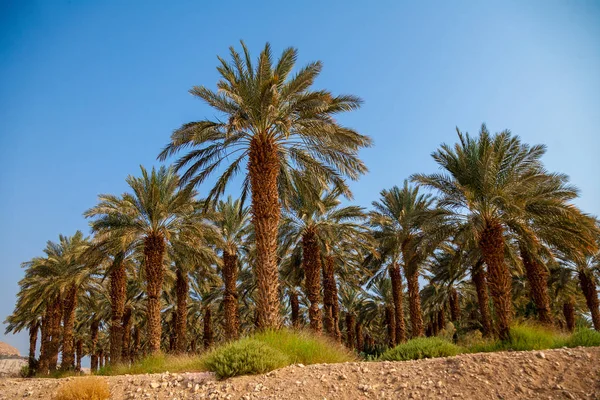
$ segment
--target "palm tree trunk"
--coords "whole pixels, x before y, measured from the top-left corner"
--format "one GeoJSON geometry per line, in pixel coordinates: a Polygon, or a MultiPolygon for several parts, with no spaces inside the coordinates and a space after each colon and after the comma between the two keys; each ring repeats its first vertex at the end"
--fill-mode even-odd
{"type": "Polygon", "coordinates": [[[237,283],[238,271],[238,258],[237,254],[231,254],[225,250],[223,253],[223,269],[222,271],[225,288],[225,292],[223,296],[224,330],[226,340],[236,340],[239,336],[238,305],[237,283]]]}
{"type": "Polygon", "coordinates": [[[450,310],[452,322],[455,323],[460,319],[460,311],[459,296],[457,291],[453,286],[450,290],[450,310]]]}
{"type": "Polygon", "coordinates": [[[385,322],[387,327],[388,343],[389,347],[394,347],[396,343],[396,339],[395,334],[396,336],[395,318],[394,314],[393,307],[389,305],[385,307],[385,322]]]}
{"type": "Polygon", "coordinates": [[[255,233],[256,257],[255,271],[257,284],[257,295],[258,325],[260,329],[269,328],[278,329],[281,325],[281,317],[279,311],[279,279],[277,263],[277,238],[281,211],[280,207],[278,189],[278,177],[280,168],[277,143],[265,134],[254,136],[250,143],[248,168],[251,188],[252,208],[252,219],[255,233]]]}
{"type": "Polygon", "coordinates": [[[575,303],[574,299],[571,295],[568,300],[564,302],[563,307],[563,314],[565,318],[566,325],[569,332],[573,332],[575,328],[575,316],[574,303],[575,303]]]}
{"type": "Polygon", "coordinates": [[[494,304],[494,311],[496,315],[497,329],[500,339],[504,340],[509,338],[510,334],[510,327],[513,316],[513,308],[511,296],[511,277],[510,272],[504,258],[504,253],[505,245],[502,225],[496,221],[488,221],[481,235],[479,242],[484,261],[488,268],[488,281],[490,293],[494,304]]]}
{"type": "Polygon", "coordinates": [[[62,355],[61,370],[65,371],[74,369],[75,360],[74,347],[74,333],[75,315],[77,304],[77,287],[73,284],[67,292],[64,299],[63,324],[63,334],[62,355]]]}
{"type": "Polygon", "coordinates": [[[121,361],[128,361],[130,357],[131,337],[132,314],[132,310],[130,306],[126,306],[122,322],[122,346],[121,361]]]}
{"type": "Polygon", "coordinates": [[[160,298],[162,290],[164,271],[163,260],[165,249],[165,239],[159,234],[146,236],[144,246],[145,264],[144,262],[147,283],[148,301],[147,319],[148,327],[148,351],[152,354],[160,352],[160,343],[162,331],[160,312],[160,298]]]}
{"type": "Polygon", "coordinates": [[[49,356],[48,358],[49,350],[49,328],[51,316],[51,312],[49,311],[49,307],[48,305],[42,317],[41,332],[41,337],[40,356],[38,364],[38,373],[43,374],[47,374],[49,369],[49,356]]]}
{"type": "Polygon", "coordinates": [[[445,315],[444,309],[442,307],[442,309],[438,311],[437,318],[438,330],[440,331],[444,329],[446,324],[445,315]]]}
{"type": "Polygon", "coordinates": [[[341,341],[341,332],[339,328],[339,309],[337,283],[335,277],[335,261],[332,256],[328,255],[325,259],[323,267],[324,307],[324,316],[323,320],[325,329],[333,339],[339,342],[341,341]]]}
{"type": "Polygon", "coordinates": [[[122,340],[123,334],[122,323],[126,299],[126,289],[127,281],[125,265],[122,261],[122,255],[118,254],[115,258],[110,275],[111,320],[110,327],[110,348],[111,362],[117,364],[121,361],[122,349],[122,340]]]}
{"type": "Polygon", "coordinates": [[[290,303],[291,311],[291,317],[292,327],[297,330],[300,326],[299,313],[299,303],[298,294],[295,292],[290,291],[289,294],[290,303]]]}
{"type": "Polygon", "coordinates": [[[39,324],[38,320],[34,320],[29,326],[29,343],[28,366],[28,370],[30,375],[34,375],[36,368],[36,364],[35,353],[38,335],[39,324]]]}
{"type": "Polygon", "coordinates": [[[76,365],[75,370],[77,371],[81,371],[81,362],[83,355],[83,341],[79,338],[76,342],[76,365]]]}
{"type": "Polygon", "coordinates": [[[104,353],[103,349],[101,347],[98,352],[97,358],[98,360],[98,367],[99,369],[103,368],[105,362],[104,353]]]}
{"type": "Polygon", "coordinates": [[[94,316],[92,320],[90,328],[91,342],[90,350],[91,364],[91,371],[94,372],[98,371],[99,363],[97,349],[98,338],[99,328],[99,320],[94,316]]]}
{"type": "Polygon", "coordinates": [[[133,348],[130,355],[131,362],[132,362],[139,358],[140,354],[141,346],[141,340],[140,331],[137,325],[135,325],[133,331],[133,348]]]}
{"type": "Polygon", "coordinates": [[[532,297],[536,306],[539,321],[544,324],[549,325],[553,325],[553,319],[550,307],[550,298],[548,294],[548,279],[549,273],[544,265],[543,265],[534,257],[531,254],[523,243],[519,243],[521,258],[526,271],[526,275],[530,286],[531,297],[532,297]]]}
{"type": "Polygon", "coordinates": [[[596,284],[593,274],[589,271],[583,270],[585,269],[580,269],[578,272],[579,281],[588,307],[590,311],[592,318],[593,325],[595,330],[600,331],[600,313],[599,302],[596,284]]]}
{"type": "Polygon", "coordinates": [[[356,325],[355,327],[356,321],[355,316],[351,313],[346,313],[346,317],[347,339],[347,347],[351,349],[355,348],[356,346],[356,340],[355,335],[356,325]]]}
{"type": "Polygon", "coordinates": [[[203,344],[205,349],[211,347],[213,343],[212,319],[211,308],[206,306],[204,315],[203,340],[203,344]]]}
{"type": "Polygon", "coordinates": [[[356,349],[359,353],[363,351],[364,347],[364,340],[362,330],[362,325],[359,321],[356,324],[356,349]]]}
{"type": "Polygon", "coordinates": [[[58,362],[58,356],[60,347],[60,343],[61,323],[63,311],[61,297],[57,296],[53,302],[52,309],[52,316],[49,335],[50,333],[49,354],[48,353],[49,361],[49,368],[50,372],[56,371],[58,362]]]}
{"type": "Polygon", "coordinates": [[[492,326],[491,315],[489,307],[489,301],[486,276],[482,261],[478,261],[472,268],[472,280],[476,289],[480,314],[483,333],[483,336],[488,337],[492,335],[492,326]]]}
{"type": "Polygon", "coordinates": [[[177,303],[175,319],[175,350],[179,353],[184,353],[187,349],[187,319],[188,311],[187,306],[189,287],[189,279],[188,274],[179,268],[177,268],[176,275],[176,291],[177,303]]]}
{"type": "Polygon", "coordinates": [[[318,333],[322,332],[322,320],[321,311],[319,307],[321,300],[321,284],[320,280],[321,264],[320,250],[314,230],[309,230],[302,236],[303,256],[302,260],[305,277],[305,288],[308,299],[310,303],[309,310],[309,316],[310,326],[312,330],[318,333]]]}
{"type": "Polygon", "coordinates": [[[399,266],[394,262],[389,268],[389,273],[392,285],[392,293],[394,304],[395,336],[394,334],[394,345],[406,341],[406,331],[404,317],[403,295],[402,280],[399,266]]]}
{"type": "Polygon", "coordinates": [[[410,267],[405,265],[405,271],[407,278],[409,301],[409,305],[411,325],[411,333],[413,338],[423,336],[424,334],[423,320],[421,308],[421,302],[419,290],[419,284],[418,279],[419,275],[418,270],[414,265],[410,267]]]}

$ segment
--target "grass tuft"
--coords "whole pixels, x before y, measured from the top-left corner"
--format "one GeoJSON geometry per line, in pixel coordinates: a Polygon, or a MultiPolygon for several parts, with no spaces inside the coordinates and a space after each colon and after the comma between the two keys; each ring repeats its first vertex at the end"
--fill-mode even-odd
{"type": "Polygon", "coordinates": [[[131,365],[122,364],[118,365],[109,365],[102,368],[97,372],[97,375],[111,376],[129,374],[140,374],[161,373],[166,371],[175,372],[201,371],[205,370],[199,357],[197,356],[156,354],[158,355],[151,355],[137,361],[131,365]]]}
{"type": "Polygon", "coordinates": [[[577,347],[581,346],[585,347],[600,346],[600,332],[591,329],[586,328],[578,330],[570,337],[566,340],[566,347],[577,347]]]}
{"type": "Polygon", "coordinates": [[[380,360],[389,361],[402,361],[429,358],[454,356],[461,353],[461,348],[439,337],[430,337],[426,338],[418,338],[410,340],[395,347],[385,352],[380,358],[380,360]]]}
{"type": "Polygon", "coordinates": [[[110,393],[108,385],[104,379],[96,377],[85,377],[81,378],[77,378],[62,384],[59,388],[54,397],[54,400],[104,400],[110,398],[110,393]]]}

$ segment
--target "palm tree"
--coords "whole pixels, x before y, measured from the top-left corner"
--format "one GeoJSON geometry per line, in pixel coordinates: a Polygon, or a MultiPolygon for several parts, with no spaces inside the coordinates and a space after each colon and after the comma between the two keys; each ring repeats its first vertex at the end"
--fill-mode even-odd
{"type": "Polygon", "coordinates": [[[343,193],[349,192],[344,176],[355,179],[367,170],[357,155],[359,149],[371,144],[371,139],[338,124],[333,115],[360,107],[360,99],[351,95],[334,96],[326,90],[314,91],[310,88],[321,70],[321,62],[311,63],[290,77],[297,58],[297,49],[291,48],[285,49],[277,63],[273,65],[270,44],[266,45],[254,67],[246,45],[242,41],[243,57],[231,47],[231,63],[219,58],[221,64],[217,69],[222,79],[217,83],[218,93],[201,85],[193,87],[190,92],[201,99],[223,115],[218,121],[204,120],[185,124],[173,133],[171,141],[159,155],[159,159],[163,160],[189,146],[194,148],[174,164],[177,171],[186,168],[181,180],[191,188],[201,183],[225,161],[228,165],[208,195],[208,203],[214,203],[223,192],[230,179],[242,169],[243,163],[247,163],[247,175],[244,181],[241,198],[245,199],[250,190],[252,219],[256,238],[256,258],[258,325],[262,328],[276,328],[280,326],[277,259],[277,238],[281,207],[279,191],[286,192],[289,171],[296,169],[334,185],[343,193]]]}
{"type": "Polygon", "coordinates": [[[221,201],[216,205],[215,214],[212,219],[216,226],[220,236],[218,248],[220,247],[222,255],[222,278],[225,286],[225,290],[223,295],[224,327],[225,338],[229,340],[239,338],[239,321],[238,298],[237,282],[240,265],[239,258],[239,253],[245,246],[245,242],[249,233],[249,208],[243,207],[240,200],[233,200],[230,195],[226,201],[221,201]]]}
{"type": "MultiPolygon", "coordinates": [[[[448,173],[425,175],[421,174],[413,175],[412,179],[421,184],[438,190],[441,196],[439,204],[455,217],[454,224],[462,226],[462,231],[476,236],[483,260],[487,267],[487,277],[497,319],[499,336],[503,339],[508,337],[513,314],[513,306],[511,300],[511,275],[505,259],[506,239],[509,231],[522,238],[531,237],[532,223],[536,226],[543,220],[548,221],[558,217],[574,208],[564,202],[566,192],[572,193],[574,189],[566,185],[566,177],[548,174],[544,169],[540,159],[546,150],[543,145],[530,146],[521,142],[519,138],[506,131],[491,136],[484,124],[477,139],[458,131],[459,141],[454,147],[444,144],[433,155],[433,159],[448,173]]],[[[588,240],[579,235],[576,240],[588,240]]]]}
{"type": "Polygon", "coordinates": [[[327,190],[307,177],[297,176],[293,180],[294,195],[288,197],[281,228],[282,248],[301,250],[306,294],[310,302],[309,313],[310,327],[317,332],[321,332],[323,321],[319,306],[321,302],[321,282],[320,277],[322,272],[324,277],[327,311],[327,330],[332,336],[337,337],[334,322],[333,302],[337,302],[337,290],[334,273],[334,264],[335,260],[333,250],[343,248],[342,243],[350,241],[359,244],[358,236],[364,239],[366,232],[359,223],[366,218],[361,207],[351,206],[341,207],[339,198],[341,194],[337,189],[327,190]]]}
{"type": "Polygon", "coordinates": [[[389,259],[389,270],[393,290],[396,321],[396,342],[405,341],[404,325],[402,321],[403,314],[401,277],[398,265],[401,259],[406,276],[408,287],[410,316],[412,336],[417,337],[424,334],[418,278],[424,262],[433,252],[440,241],[439,235],[424,231],[425,225],[439,224],[441,213],[433,207],[434,200],[431,195],[419,193],[419,188],[410,186],[406,180],[402,188],[395,186],[391,189],[381,191],[380,200],[372,203],[374,209],[370,214],[370,223],[374,230],[374,237],[379,243],[379,257],[374,257],[374,261],[378,266],[389,259]]]}
{"type": "Polygon", "coordinates": [[[143,264],[147,284],[148,306],[148,330],[149,352],[155,353],[160,351],[161,326],[160,313],[160,299],[165,268],[165,255],[168,242],[175,233],[185,231],[189,236],[199,228],[193,215],[195,206],[194,196],[195,192],[190,188],[178,190],[180,180],[171,168],[162,167],[157,171],[153,168],[151,173],[141,166],[141,177],[128,176],[127,181],[133,193],[125,193],[120,197],[109,195],[99,195],[100,203],[86,212],[84,216],[94,218],[91,225],[96,234],[122,238],[134,248],[141,248],[145,258],[143,264]]]}

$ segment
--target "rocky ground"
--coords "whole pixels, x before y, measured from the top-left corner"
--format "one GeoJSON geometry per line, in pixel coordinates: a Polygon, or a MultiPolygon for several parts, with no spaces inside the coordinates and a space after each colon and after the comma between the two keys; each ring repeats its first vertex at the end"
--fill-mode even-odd
{"type": "MultiPolygon", "coordinates": [[[[600,399],[600,348],[579,348],[530,352],[513,352],[461,355],[455,357],[404,362],[362,362],[311,366],[295,365],[263,375],[240,377],[218,382],[210,373],[162,374],[107,377],[113,399],[290,399],[432,399],[600,399]]],[[[0,400],[28,397],[34,399],[51,399],[58,386],[64,381],[78,378],[58,379],[4,379],[0,381],[0,400]]]]}

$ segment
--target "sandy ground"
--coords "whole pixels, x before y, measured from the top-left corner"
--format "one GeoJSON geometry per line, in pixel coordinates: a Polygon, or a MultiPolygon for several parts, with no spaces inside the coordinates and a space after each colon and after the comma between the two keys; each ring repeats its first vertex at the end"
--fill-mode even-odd
{"type": "MultiPolygon", "coordinates": [[[[210,373],[131,375],[104,378],[109,382],[113,399],[282,399],[462,399],[600,399],[600,348],[577,348],[527,352],[513,352],[461,355],[455,357],[403,362],[364,362],[309,366],[295,365],[263,375],[239,377],[221,381],[216,381],[210,373]]],[[[14,399],[27,397],[34,399],[51,399],[62,381],[80,378],[50,379],[6,379],[0,380],[0,399],[14,399]]]]}

